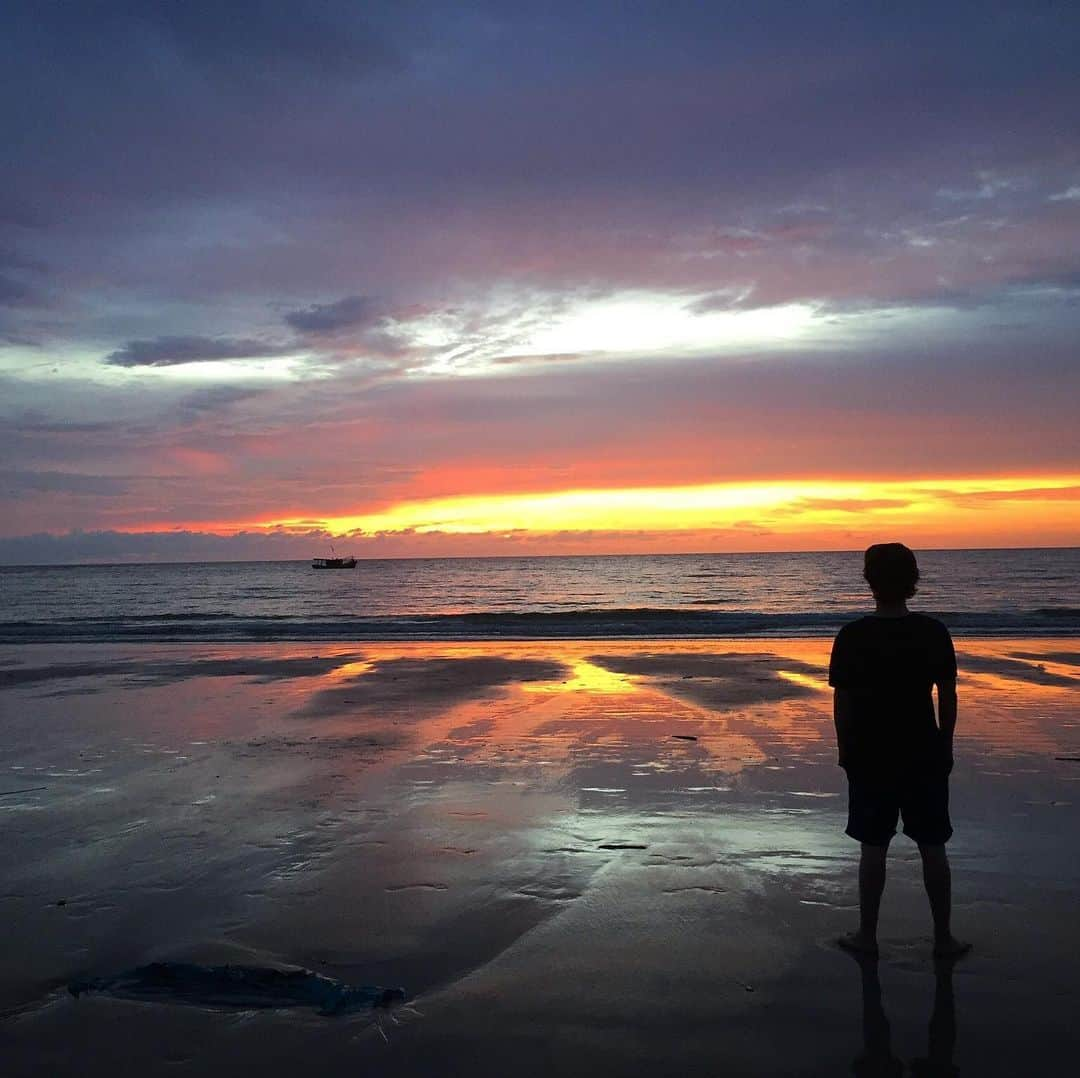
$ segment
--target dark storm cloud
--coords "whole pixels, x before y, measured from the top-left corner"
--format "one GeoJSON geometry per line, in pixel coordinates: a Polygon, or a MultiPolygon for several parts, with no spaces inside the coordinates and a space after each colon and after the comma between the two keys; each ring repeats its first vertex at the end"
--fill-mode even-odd
{"type": "Polygon", "coordinates": [[[129,341],[124,347],[109,354],[105,361],[111,365],[125,367],[151,367],[172,366],[207,361],[258,358],[284,354],[294,350],[291,346],[253,339],[239,338],[212,338],[196,336],[164,336],[153,339],[129,341]]]}
{"type": "Polygon", "coordinates": [[[376,304],[371,298],[362,296],[351,296],[332,302],[313,305],[286,313],[283,318],[288,325],[299,332],[310,333],[332,333],[338,330],[371,326],[380,319],[380,313],[376,304]]]}

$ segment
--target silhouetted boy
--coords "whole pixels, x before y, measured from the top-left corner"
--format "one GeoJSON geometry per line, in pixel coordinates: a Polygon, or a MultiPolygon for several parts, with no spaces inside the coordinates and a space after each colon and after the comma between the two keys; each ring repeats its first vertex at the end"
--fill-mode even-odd
{"type": "Polygon", "coordinates": [[[953,765],[952,743],[957,713],[955,652],[947,628],[933,617],[907,611],[906,600],[915,594],[919,573],[914,553],[901,543],[872,545],[865,553],[864,575],[877,603],[875,612],[843,627],[834,641],[828,681],[834,688],[834,714],[841,765],[848,775],[849,813],[846,834],[862,843],[859,868],[860,928],[837,942],[849,950],[876,955],[878,913],[886,876],[886,854],[901,815],[904,833],[918,843],[935,930],[934,954],[939,957],[956,957],[970,948],[950,933],[951,879],[945,844],[953,833],[948,810],[948,777],[953,765]],[[936,721],[932,694],[934,685],[939,696],[936,721]]]}

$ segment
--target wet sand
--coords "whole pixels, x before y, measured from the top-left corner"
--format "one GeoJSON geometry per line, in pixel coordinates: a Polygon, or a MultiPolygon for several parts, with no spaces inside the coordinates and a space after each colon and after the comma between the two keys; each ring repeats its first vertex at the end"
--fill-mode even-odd
{"type": "Polygon", "coordinates": [[[392,1075],[840,1075],[863,1057],[891,1054],[907,1062],[926,1057],[930,1032],[940,1074],[1001,1075],[1059,1073],[1080,1048],[1077,1029],[1080,872],[1075,854],[1080,797],[1080,640],[960,640],[961,712],[953,786],[955,927],[977,950],[951,970],[933,966],[916,848],[902,836],[894,842],[882,919],[883,957],[874,971],[830,944],[855,919],[854,843],[846,838],[843,775],[836,767],[825,667],[829,641],[800,639],[432,644],[16,647],[0,649],[0,915],[0,1031],[5,1075],[224,1074],[377,1067],[392,1075]],[[303,966],[353,984],[403,985],[411,1003],[387,1014],[321,1018],[313,1010],[237,1011],[66,994],[72,977],[106,975],[156,960],[303,966]]]}

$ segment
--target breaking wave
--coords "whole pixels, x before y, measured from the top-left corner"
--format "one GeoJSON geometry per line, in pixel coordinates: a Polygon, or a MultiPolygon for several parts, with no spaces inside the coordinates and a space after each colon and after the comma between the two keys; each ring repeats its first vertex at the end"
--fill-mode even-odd
{"type": "MultiPolygon", "coordinates": [[[[221,642],[333,640],[433,640],[752,637],[829,635],[864,612],[859,610],[758,613],[694,609],[640,608],[588,609],[555,612],[505,611],[390,616],[342,616],[318,619],[273,615],[246,616],[217,612],[126,616],[122,619],[76,618],[0,622],[0,644],[36,643],[149,641],[156,642],[216,641],[221,642]]],[[[1067,636],[1080,634],[1080,609],[1069,607],[1042,607],[1026,610],[931,612],[958,634],[972,636],[1022,635],[1067,636]]]]}

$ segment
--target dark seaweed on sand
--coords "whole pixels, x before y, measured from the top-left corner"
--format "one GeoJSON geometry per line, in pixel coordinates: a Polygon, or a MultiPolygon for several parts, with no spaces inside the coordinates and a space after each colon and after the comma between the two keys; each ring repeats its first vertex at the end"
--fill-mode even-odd
{"type": "Polygon", "coordinates": [[[323,1015],[338,1015],[354,1011],[388,1006],[405,999],[404,989],[373,986],[351,986],[305,969],[289,970],[235,965],[211,966],[174,962],[155,962],[114,976],[74,980],[69,985],[69,992],[76,997],[85,992],[101,992],[120,998],[144,1001],[168,1002],[210,1007],[277,1008],[313,1006],[323,1015]]]}

